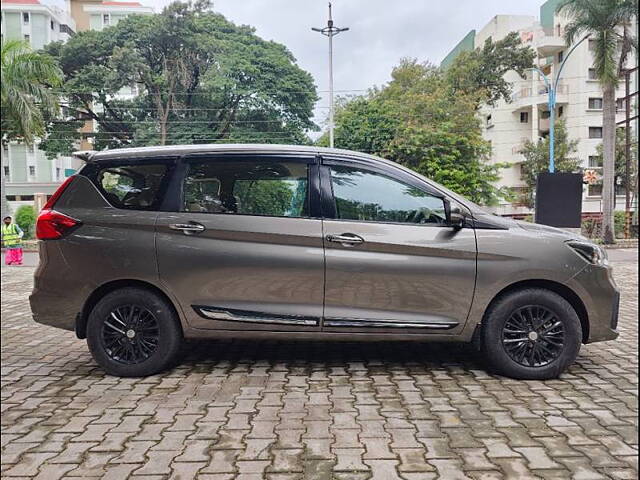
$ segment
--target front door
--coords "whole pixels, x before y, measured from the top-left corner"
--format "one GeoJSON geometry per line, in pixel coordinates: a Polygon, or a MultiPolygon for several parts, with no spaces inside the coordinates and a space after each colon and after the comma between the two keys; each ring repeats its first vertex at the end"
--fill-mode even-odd
{"type": "Polygon", "coordinates": [[[425,182],[399,169],[390,172],[366,165],[336,159],[324,161],[321,176],[324,208],[330,212],[324,220],[326,271],[326,286],[323,331],[340,332],[359,332],[428,333],[456,334],[463,329],[474,294],[476,268],[476,247],[475,234],[472,228],[455,229],[447,225],[442,194],[425,182]]]}
{"type": "Polygon", "coordinates": [[[324,262],[321,220],[312,215],[312,202],[318,182],[316,158],[286,157],[259,155],[219,155],[184,159],[181,169],[186,171],[183,175],[179,212],[160,213],[157,222],[157,247],[160,278],[167,289],[177,298],[191,327],[204,329],[285,331],[290,330],[319,331],[323,302],[324,262]]]}

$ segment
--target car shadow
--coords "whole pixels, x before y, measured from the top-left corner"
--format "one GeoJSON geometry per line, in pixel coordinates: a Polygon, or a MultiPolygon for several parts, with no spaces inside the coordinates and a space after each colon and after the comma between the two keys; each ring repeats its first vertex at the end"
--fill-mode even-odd
{"type": "Polygon", "coordinates": [[[362,342],[281,340],[235,339],[231,340],[191,340],[185,343],[178,366],[205,370],[215,363],[224,362],[230,368],[238,364],[282,365],[291,367],[346,366],[351,363],[365,363],[368,368],[378,365],[386,367],[415,365],[435,369],[458,370],[484,370],[485,366],[480,353],[472,344],[458,343],[410,342],[394,341],[368,341],[362,342]]]}

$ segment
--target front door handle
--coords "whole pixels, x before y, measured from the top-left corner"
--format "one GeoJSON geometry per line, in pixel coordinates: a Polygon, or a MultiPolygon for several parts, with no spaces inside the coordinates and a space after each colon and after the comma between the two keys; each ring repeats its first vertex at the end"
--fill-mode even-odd
{"type": "Polygon", "coordinates": [[[345,233],[340,235],[327,235],[326,240],[330,242],[343,244],[344,245],[355,245],[364,243],[364,239],[357,235],[349,233],[345,233]]]}
{"type": "Polygon", "coordinates": [[[172,230],[177,230],[182,232],[187,235],[199,233],[203,232],[206,229],[204,225],[193,222],[195,223],[179,224],[172,224],[168,226],[172,230]]]}

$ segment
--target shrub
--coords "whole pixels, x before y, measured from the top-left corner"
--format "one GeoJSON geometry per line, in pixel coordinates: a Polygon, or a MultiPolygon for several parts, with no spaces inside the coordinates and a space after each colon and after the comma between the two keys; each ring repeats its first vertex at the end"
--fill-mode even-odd
{"type": "Polygon", "coordinates": [[[588,238],[598,238],[600,234],[600,228],[601,224],[600,220],[593,218],[589,218],[583,220],[581,224],[581,233],[588,238]]]}
{"type": "Polygon", "coordinates": [[[15,216],[15,221],[18,225],[24,232],[24,238],[28,239],[32,238],[35,229],[36,213],[34,207],[27,205],[22,205],[17,209],[15,216]]]}

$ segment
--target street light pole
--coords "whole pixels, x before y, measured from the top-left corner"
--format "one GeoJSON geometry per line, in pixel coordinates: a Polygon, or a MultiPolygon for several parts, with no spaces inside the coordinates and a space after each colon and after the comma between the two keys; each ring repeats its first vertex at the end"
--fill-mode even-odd
{"type": "Polygon", "coordinates": [[[326,28],[312,28],[312,30],[320,33],[328,37],[329,41],[329,95],[330,99],[329,122],[329,144],[332,149],[334,146],[334,104],[333,81],[333,45],[332,40],[334,36],[342,32],[349,30],[349,28],[339,28],[334,26],[332,18],[332,6],[330,2],[328,5],[329,9],[329,17],[326,28]]]}
{"type": "Polygon", "coordinates": [[[561,73],[570,55],[582,42],[588,38],[588,34],[574,45],[569,51],[563,60],[554,79],[550,82],[546,75],[537,67],[533,67],[532,69],[538,72],[544,80],[548,95],[548,106],[550,114],[550,127],[549,138],[550,142],[549,149],[549,172],[554,174],[555,170],[555,117],[556,95],[561,73]]]}

